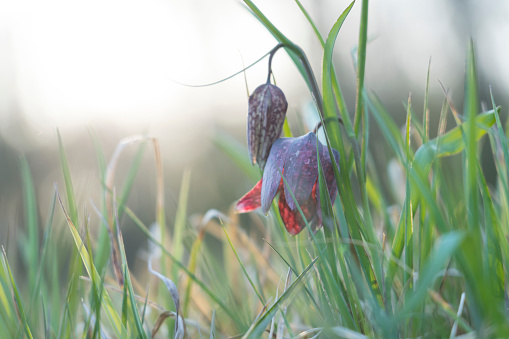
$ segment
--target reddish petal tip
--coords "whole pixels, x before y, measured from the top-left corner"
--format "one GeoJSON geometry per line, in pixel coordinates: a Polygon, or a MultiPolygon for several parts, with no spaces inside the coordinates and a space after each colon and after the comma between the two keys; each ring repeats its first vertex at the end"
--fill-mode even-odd
{"type": "Polygon", "coordinates": [[[240,198],[235,207],[234,212],[237,213],[246,213],[258,209],[261,205],[260,197],[262,184],[262,179],[252,189],[241,198],[240,198]]]}

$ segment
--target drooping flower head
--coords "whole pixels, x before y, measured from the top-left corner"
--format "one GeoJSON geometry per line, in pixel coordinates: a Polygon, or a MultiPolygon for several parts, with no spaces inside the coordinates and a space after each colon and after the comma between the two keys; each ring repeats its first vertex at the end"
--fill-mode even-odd
{"type": "Polygon", "coordinates": [[[288,105],[285,97],[282,91],[277,86],[267,83],[256,88],[249,98],[248,111],[248,121],[247,134],[249,155],[253,165],[257,162],[262,170],[265,165],[271,146],[279,137],[281,133],[288,105]]]}
{"type": "MultiPolygon", "coordinates": [[[[261,207],[263,212],[267,214],[273,199],[279,193],[278,205],[280,214],[288,232],[293,235],[298,234],[306,225],[297,207],[298,203],[313,231],[322,226],[322,219],[318,181],[317,147],[330,199],[334,203],[337,191],[337,187],[333,170],[334,163],[331,159],[327,147],[318,142],[315,133],[311,132],[303,136],[296,138],[280,138],[273,144],[268,157],[262,179],[256,184],[254,188],[241,198],[238,202],[235,209],[237,213],[246,213],[261,207]],[[285,177],[286,185],[282,179],[281,173],[285,177]]],[[[339,153],[333,149],[334,157],[337,163],[339,159],[339,153]]]]}

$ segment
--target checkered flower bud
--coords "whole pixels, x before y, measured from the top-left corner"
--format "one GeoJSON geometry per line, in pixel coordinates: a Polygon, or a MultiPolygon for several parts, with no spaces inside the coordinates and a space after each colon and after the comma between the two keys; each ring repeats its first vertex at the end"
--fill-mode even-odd
{"type": "Polygon", "coordinates": [[[279,137],[281,133],[288,105],[283,92],[277,86],[267,83],[256,88],[249,98],[247,138],[250,158],[253,166],[256,162],[263,170],[272,145],[279,137]]]}

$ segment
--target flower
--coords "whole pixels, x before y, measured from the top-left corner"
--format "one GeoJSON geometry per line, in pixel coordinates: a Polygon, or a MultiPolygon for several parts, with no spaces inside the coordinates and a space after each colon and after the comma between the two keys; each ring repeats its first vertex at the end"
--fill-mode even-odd
{"type": "MultiPolygon", "coordinates": [[[[333,168],[334,164],[329,154],[327,147],[318,142],[315,134],[312,132],[297,138],[280,138],[274,143],[270,152],[262,179],[256,184],[254,188],[240,199],[235,208],[236,213],[246,213],[261,207],[263,212],[267,214],[273,199],[279,193],[278,207],[282,219],[288,232],[293,235],[298,234],[306,225],[297,207],[298,204],[312,229],[315,230],[322,226],[322,220],[318,179],[317,147],[331,202],[334,203],[337,189],[333,168]],[[281,177],[281,172],[285,177],[286,185],[281,177]],[[294,201],[291,192],[295,197],[294,201]]],[[[338,161],[340,153],[333,149],[334,158],[338,161]]]]}
{"type": "Polygon", "coordinates": [[[248,123],[247,134],[249,154],[252,164],[258,163],[261,169],[264,168],[271,146],[279,137],[281,133],[285,117],[288,104],[282,91],[277,86],[267,83],[256,88],[249,98],[248,111],[248,123]]]}

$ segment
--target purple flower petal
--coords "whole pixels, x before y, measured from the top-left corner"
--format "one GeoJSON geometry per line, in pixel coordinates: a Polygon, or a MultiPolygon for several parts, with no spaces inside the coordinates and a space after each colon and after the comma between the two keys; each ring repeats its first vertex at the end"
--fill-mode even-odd
{"type": "Polygon", "coordinates": [[[245,213],[253,211],[261,206],[260,200],[260,196],[262,185],[262,179],[252,189],[241,198],[239,200],[235,208],[235,213],[245,213]]]}
{"type": "MultiPolygon", "coordinates": [[[[337,187],[333,169],[334,164],[331,160],[327,147],[323,145],[323,149],[320,153],[320,158],[329,195],[332,204],[334,204],[336,196],[337,191],[337,187]]],[[[320,196],[319,185],[317,185],[317,212],[319,225],[323,224],[322,223],[322,219],[321,208],[320,196]]],[[[339,153],[336,149],[332,149],[337,164],[339,164],[339,153]]]]}
{"type": "Polygon", "coordinates": [[[281,173],[283,173],[284,162],[286,157],[287,151],[294,139],[292,138],[280,138],[272,146],[265,168],[263,175],[263,183],[261,191],[261,204],[264,215],[268,213],[271,203],[277,192],[281,179],[281,173]]]}
{"type": "Polygon", "coordinates": [[[317,140],[315,134],[311,132],[303,136],[295,139],[288,150],[284,166],[284,176],[287,182],[284,188],[284,191],[288,205],[292,211],[296,209],[296,205],[289,190],[295,195],[296,201],[300,206],[306,202],[310,195],[318,175],[318,171],[316,151],[316,144],[317,140]]]}
{"type": "MultiPolygon", "coordinates": [[[[295,235],[301,232],[306,226],[306,222],[304,221],[300,212],[298,209],[292,210],[289,206],[285,197],[282,190],[279,197],[278,205],[281,217],[284,223],[287,230],[290,234],[295,235]]],[[[313,189],[313,192],[305,203],[300,204],[301,209],[308,222],[313,230],[317,228],[316,220],[317,222],[316,214],[317,210],[316,203],[316,195],[313,189]]]]}

